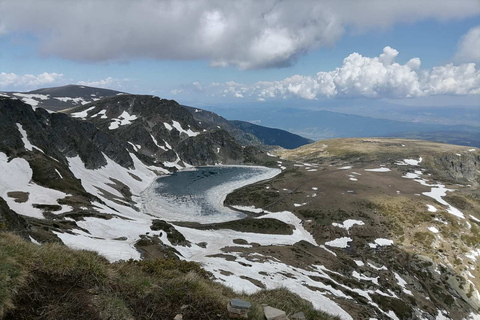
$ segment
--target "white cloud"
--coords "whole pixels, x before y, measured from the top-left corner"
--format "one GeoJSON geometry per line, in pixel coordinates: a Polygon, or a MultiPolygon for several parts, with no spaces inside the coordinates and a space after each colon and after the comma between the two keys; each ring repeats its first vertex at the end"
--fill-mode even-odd
{"type": "Polygon", "coordinates": [[[142,58],[186,60],[199,59],[209,60],[212,66],[235,66],[243,69],[287,66],[309,50],[334,45],[348,27],[359,32],[372,29],[387,28],[397,23],[418,21],[424,19],[448,20],[470,17],[480,13],[480,4],[478,0],[422,0],[387,1],[383,0],[304,0],[300,2],[293,0],[280,1],[272,0],[259,1],[255,0],[235,1],[213,0],[180,1],[168,0],[101,0],[66,1],[50,0],[2,0],[0,4],[1,29],[11,33],[24,32],[36,35],[40,45],[39,50],[44,54],[75,60],[106,61],[142,58]]]}
{"type": "Polygon", "coordinates": [[[122,79],[118,79],[110,77],[106,77],[108,78],[97,80],[78,81],[77,84],[80,85],[95,87],[113,89],[124,89],[124,83],[131,81],[131,79],[126,78],[122,79]]]}
{"type": "MultiPolygon", "coordinates": [[[[261,81],[251,85],[247,85],[231,81],[221,84],[202,85],[196,82],[196,86],[202,86],[202,92],[210,96],[243,98],[248,97],[260,101],[276,98],[285,99],[294,97],[311,100],[326,97],[338,97],[353,98],[357,97],[378,98],[407,98],[449,94],[450,95],[480,94],[480,72],[473,63],[458,65],[448,64],[444,66],[435,67],[429,70],[420,70],[421,60],[417,58],[413,58],[403,65],[394,61],[400,52],[390,47],[385,47],[382,54],[377,57],[366,57],[354,52],[344,59],[341,67],[329,72],[319,72],[314,76],[307,76],[297,75],[278,81],[261,81]]],[[[182,88],[188,91],[189,86],[182,88]]]]}
{"type": "Polygon", "coordinates": [[[470,29],[461,39],[458,45],[457,52],[455,56],[456,61],[463,62],[475,62],[480,63],[480,25],[470,29]]]}
{"type": "Polygon", "coordinates": [[[41,74],[35,75],[28,74],[22,75],[18,75],[14,73],[8,73],[2,72],[0,75],[0,88],[7,90],[8,89],[15,89],[19,88],[24,89],[33,88],[37,88],[41,86],[56,84],[60,82],[63,78],[63,74],[53,73],[49,73],[45,72],[41,74]]]}

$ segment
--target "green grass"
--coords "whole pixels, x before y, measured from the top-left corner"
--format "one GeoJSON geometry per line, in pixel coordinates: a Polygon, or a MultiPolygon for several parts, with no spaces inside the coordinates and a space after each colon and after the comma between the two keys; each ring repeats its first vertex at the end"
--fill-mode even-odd
{"type": "Polygon", "coordinates": [[[311,304],[285,289],[264,290],[252,295],[238,294],[211,279],[212,275],[204,270],[196,263],[170,259],[139,261],[132,261],[110,264],[107,260],[92,252],[73,250],[58,244],[46,244],[39,246],[26,241],[15,235],[7,233],[0,233],[0,318],[15,319],[126,319],[173,319],[177,313],[182,313],[185,319],[228,319],[226,305],[231,298],[238,298],[250,301],[252,305],[249,319],[263,319],[261,303],[265,303],[284,310],[288,313],[304,311],[308,319],[337,319],[314,309],[311,304]]]}

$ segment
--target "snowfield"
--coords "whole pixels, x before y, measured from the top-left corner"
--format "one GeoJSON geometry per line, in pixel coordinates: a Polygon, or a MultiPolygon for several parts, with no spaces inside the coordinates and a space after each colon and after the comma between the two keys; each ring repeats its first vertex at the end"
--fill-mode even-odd
{"type": "MultiPolygon", "coordinates": [[[[0,195],[7,203],[11,209],[19,214],[40,219],[44,219],[43,211],[32,206],[35,204],[52,205],[59,205],[57,200],[65,198],[68,194],[58,191],[40,186],[32,182],[32,178],[33,172],[29,164],[26,160],[20,158],[16,158],[9,161],[7,157],[4,153],[0,152],[0,195]],[[29,194],[26,202],[17,202],[7,194],[10,192],[21,192],[29,194]]],[[[70,211],[72,208],[66,205],[61,205],[61,210],[53,212],[59,214],[70,211]]]]}

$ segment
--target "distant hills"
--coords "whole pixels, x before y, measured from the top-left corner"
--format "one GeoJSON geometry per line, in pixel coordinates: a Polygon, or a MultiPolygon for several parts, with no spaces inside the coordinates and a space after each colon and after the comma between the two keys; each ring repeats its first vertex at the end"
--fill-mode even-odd
{"type": "Polygon", "coordinates": [[[249,121],[256,121],[267,127],[280,128],[313,140],[354,137],[394,137],[413,138],[455,144],[480,147],[480,127],[464,125],[453,125],[431,124],[380,119],[320,110],[311,110],[291,108],[268,107],[262,108],[245,106],[241,108],[227,108],[213,107],[209,109],[229,119],[249,121]]]}

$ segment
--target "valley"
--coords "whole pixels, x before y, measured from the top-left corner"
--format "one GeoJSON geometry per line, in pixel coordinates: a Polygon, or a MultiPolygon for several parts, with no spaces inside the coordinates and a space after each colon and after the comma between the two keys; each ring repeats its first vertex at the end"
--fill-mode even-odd
{"type": "Polygon", "coordinates": [[[197,263],[219,283],[238,295],[267,294],[285,288],[312,304],[310,308],[344,319],[476,319],[480,304],[477,261],[480,257],[478,233],[480,229],[479,171],[480,151],[476,148],[397,138],[357,138],[324,140],[292,150],[269,146],[266,151],[245,142],[246,134],[238,131],[232,136],[219,125],[200,123],[189,110],[173,101],[150,96],[124,94],[110,97],[60,113],[50,112],[7,98],[1,98],[0,161],[2,229],[15,232],[35,244],[61,243],[73,249],[97,252],[115,266],[132,260],[153,261],[171,260],[197,263]]]}

